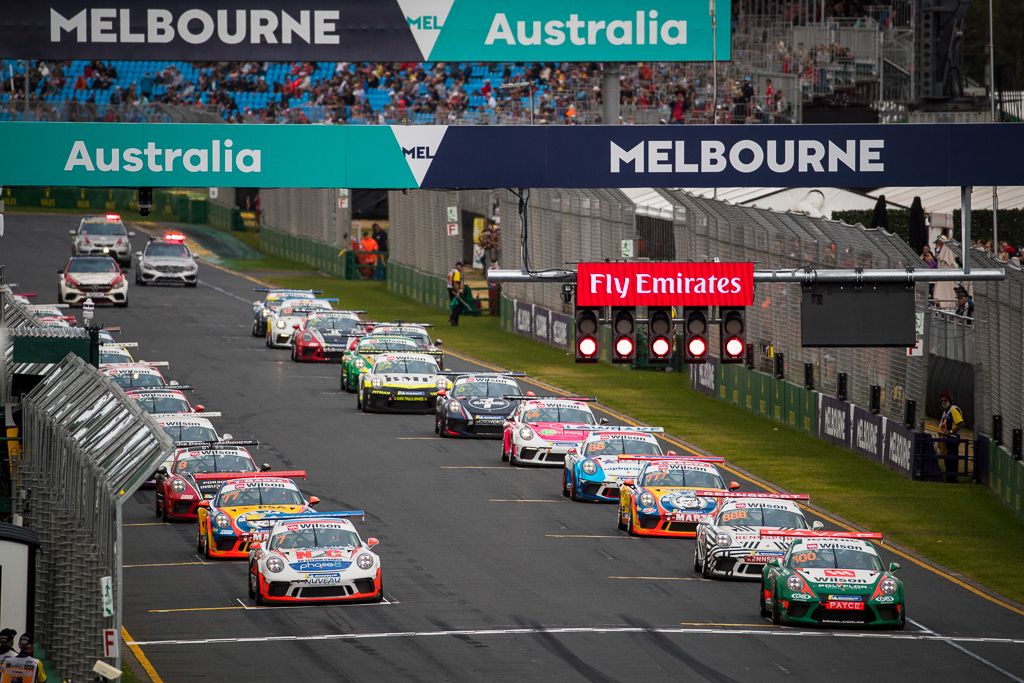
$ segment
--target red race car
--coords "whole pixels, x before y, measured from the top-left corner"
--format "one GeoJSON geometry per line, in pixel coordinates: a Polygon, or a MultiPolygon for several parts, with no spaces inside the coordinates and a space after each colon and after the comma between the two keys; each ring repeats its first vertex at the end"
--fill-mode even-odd
{"type": "Polygon", "coordinates": [[[293,325],[295,332],[292,336],[291,345],[291,359],[297,362],[340,362],[350,343],[357,337],[365,333],[367,326],[358,318],[366,311],[323,311],[319,310],[310,312],[301,323],[293,325]]]}
{"type": "MultiPolygon", "coordinates": [[[[242,446],[228,446],[215,442],[205,444],[179,448],[168,465],[162,466],[157,472],[155,486],[155,515],[165,520],[196,520],[199,501],[213,499],[223,483],[223,478],[211,479],[202,476],[209,474],[223,474],[244,473],[270,470],[269,464],[258,468],[248,450],[242,446]]],[[[248,442],[254,446],[257,442],[248,442]]]]}

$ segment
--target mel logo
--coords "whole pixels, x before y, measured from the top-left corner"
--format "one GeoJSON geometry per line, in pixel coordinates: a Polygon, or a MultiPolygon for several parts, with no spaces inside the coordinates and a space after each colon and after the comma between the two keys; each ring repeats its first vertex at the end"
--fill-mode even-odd
{"type": "Polygon", "coordinates": [[[421,184],[427,173],[431,164],[439,149],[447,128],[443,125],[420,125],[416,126],[391,126],[392,131],[408,166],[414,177],[417,185],[421,184]]]}
{"type": "Polygon", "coordinates": [[[406,22],[423,57],[424,61],[429,61],[431,53],[450,12],[454,0],[397,0],[405,18],[406,22]]]}

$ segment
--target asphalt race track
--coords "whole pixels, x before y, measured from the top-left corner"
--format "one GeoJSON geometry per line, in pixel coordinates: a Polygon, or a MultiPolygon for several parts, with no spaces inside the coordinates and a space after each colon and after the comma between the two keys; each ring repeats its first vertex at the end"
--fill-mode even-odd
{"type": "MultiPolygon", "coordinates": [[[[246,598],[245,562],[205,562],[195,555],[195,524],[159,522],[153,515],[153,491],[139,491],[125,507],[124,625],[163,681],[532,680],[594,681],[943,680],[995,681],[1024,679],[1024,614],[985,598],[902,557],[886,556],[902,562],[909,620],[906,631],[808,630],[774,626],[757,615],[757,584],[704,580],[692,570],[692,540],[631,538],[616,529],[615,506],[569,502],[559,494],[560,469],[514,469],[500,462],[499,443],[436,438],[431,416],[365,415],[356,411],[354,395],[339,393],[339,366],[291,363],[287,350],[270,350],[250,335],[253,282],[204,265],[198,289],[130,287],[129,309],[97,309],[97,321],[122,327],[121,340],[139,342],[136,358],[169,361],[168,376],[196,387],[192,400],[224,415],[215,421],[220,431],[262,442],[254,457],[277,468],[308,470],[304,491],[321,497],[320,510],[363,508],[368,514],[360,533],[380,538],[386,601],[380,604],[258,608],[246,598]]],[[[75,216],[13,214],[0,244],[0,262],[22,291],[39,291],[39,304],[55,300],[56,270],[65,263],[75,216]]],[[[449,355],[452,370],[474,367],[449,355]]],[[[373,302],[345,301],[342,305],[361,308],[373,302]]]]}

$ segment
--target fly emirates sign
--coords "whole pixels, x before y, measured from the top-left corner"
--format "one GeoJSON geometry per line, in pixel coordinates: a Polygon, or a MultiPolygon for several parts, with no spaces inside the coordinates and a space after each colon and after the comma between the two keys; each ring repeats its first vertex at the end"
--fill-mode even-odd
{"type": "Polygon", "coordinates": [[[582,263],[578,265],[576,298],[578,306],[748,306],[753,304],[754,284],[753,279],[754,269],[752,263],[582,263]]]}

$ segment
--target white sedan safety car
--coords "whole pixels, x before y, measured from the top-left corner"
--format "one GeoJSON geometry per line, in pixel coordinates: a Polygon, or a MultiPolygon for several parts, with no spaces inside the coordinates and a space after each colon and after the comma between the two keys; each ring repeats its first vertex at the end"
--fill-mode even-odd
{"type": "Polygon", "coordinates": [[[792,538],[764,536],[761,531],[823,529],[823,524],[818,521],[808,524],[796,501],[809,501],[807,494],[733,493],[696,490],[695,495],[717,498],[722,501],[717,512],[713,518],[699,524],[697,528],[693,565],[695,571],[700,571],[705,578],[726,578],[761,579],[764,566],[773,560],[782,558],[792,542],[792,538]]]}
{"type": "Polygon", "coordinates": [[[128,283],[121,269],[113,258],[105,256],[76,256],[70,258],[64,267],[58,270],[58,302],[69,304],[82,304],[86,299],[90,299],[95,303],[107,302],[125,308],[128,304],[128,283]]]}
{"type": "Polygon", "coordinates": [[[181,233],[167,233],[159,238],[151,238],[143,251],[136,254],[137,266],[135,280],[137,285],[165,284],[179,284],[189,287],[197,287],[198,266],[191,251],[185,244],[186,236],[181,233]]]}
{"type": "Polygon", "coordinates": [[[550,396],[542,397],[518,396],[505,398],[521,401],[504,423],[501,461],[507,461],[514,466],[524,464],[554,466],[562,466],[569,449],[578,449],[589,432],[583,427],[599,424],[587,403],[594,402],[595,398],[550,396]]]}
{"type": "Polygon", "coordinates": [[[86,216],[82,218],[77,229],[70,229],[69,234],[73,237],[71,250],[72,256],[109,256],[115,258],[120,265],[127,268],[131,268],[131,249],[130,238],[135,236],[134,232],[127,232],[120,215],[112,213],[102,215],[86,216]]]}

